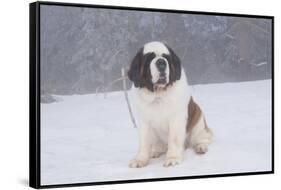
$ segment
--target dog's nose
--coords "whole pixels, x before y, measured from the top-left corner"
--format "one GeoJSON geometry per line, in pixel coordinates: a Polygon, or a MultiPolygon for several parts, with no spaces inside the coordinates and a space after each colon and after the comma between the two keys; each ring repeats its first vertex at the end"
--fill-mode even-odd
{"type": "Polygon", "coordinates": [[[157,67],[159,70],[161,72],[165,71],[166,67],[166,63],[164,59],[158,59],[156,62],[157,67]]]}

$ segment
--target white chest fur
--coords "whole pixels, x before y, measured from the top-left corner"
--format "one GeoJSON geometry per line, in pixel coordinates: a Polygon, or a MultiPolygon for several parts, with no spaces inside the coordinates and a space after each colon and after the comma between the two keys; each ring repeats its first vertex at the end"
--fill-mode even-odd
{"type": "Polygon", "coordinates": [[[132,88],[136,114],[139,128],[143,125],[147,126],[153,130],[162,140],[166,141],[168,136],[169,126],[173,119],[180,115],[181,117],[185,117],[187,122],[187,107],[190,97],[190,93],[186,79],[184,71],[182,71],[182,75],[181,79],[177,81],[166,89],[161,91],[156,92],[152,92],[146,89],[132,88]]]}

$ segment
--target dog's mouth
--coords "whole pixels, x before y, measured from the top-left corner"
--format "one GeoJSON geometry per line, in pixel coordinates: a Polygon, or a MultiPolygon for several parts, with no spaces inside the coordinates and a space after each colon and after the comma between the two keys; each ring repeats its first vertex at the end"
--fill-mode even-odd
{"type": "Polygon", "coordinates": [[[167,82],[166,76],[160,76],[157,82],[156,83],[156,84],[165,85],[167,82]]]}

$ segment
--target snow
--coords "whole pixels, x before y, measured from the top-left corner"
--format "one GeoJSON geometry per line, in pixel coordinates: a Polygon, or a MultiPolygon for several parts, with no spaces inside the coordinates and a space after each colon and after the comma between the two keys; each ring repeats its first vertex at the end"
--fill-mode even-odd
{"type": "Polygon", "coordinates": [[[256,65],[259,66],[260,66],[268,64],[267,62],[261,62],[256,65]]]}
{"type": "Polygon", "coordinates": [[[268,64],[267,62],[261,62],[256,64],[254,63],[250,63],[253,65],[258,67],[261,66],[268,64]]]}
{"type": "Polygon", "coordinates": [[[271,170],[271,80],[264,80],[251,82],[198,85],[192,86],[193,95],[196,101],[200,104],[206,115],[207,121],[215,136],[213,142],[209,148],[209,152],[204,155],[197,155],[191,149],[187,149],[184,154],[184,162],[178,166],[166,168],[162,166],[165,158],[164,154],[159,158],[151,160],[149,165],[144,168],[133,169],[128,167],[128,163],[136,154],[138,142],[137,129],[133,128],[128,111],[123,92],[108,93],[105,99],[102,94],[97,95],[93,94],[85,95],[59,96],[62,101],[49,104],[41,104],[41,183],[45,185],[122,180],[184,176],[235,173],[271,170]]]}

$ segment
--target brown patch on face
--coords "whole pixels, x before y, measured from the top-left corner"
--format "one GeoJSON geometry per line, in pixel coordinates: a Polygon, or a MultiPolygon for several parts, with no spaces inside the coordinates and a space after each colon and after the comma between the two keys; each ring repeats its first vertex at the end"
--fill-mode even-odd
{"type": "Polygon", "coordinates": [[[175,81],[180,79],[181,77],[181,63],[180,59],[171,48],[166,45],[166,46],[171,54],[163,54],[163,58],[164,57],[167,59],[169,67],[170,72],[169,75],[169,85],[173,84],[175,81]]]}
{"type": "Polygon", "coordinates": [[[150,64],[153,58],[155,58],[155,54],[152,52],[148,52],[150,53],[143,54],[143,48],[141,48],[138,52],[134,58],[131,63],[130,68],[128,72],[128,78],[133,82],[135,87],[143,88],[147,88],[149,90],[153,92],[154,90],[152,82],[152,78],[150,70],[150,64]]]}
{"type": "Polygon", "coordinates": [[[187,128],[187,132],[188,132],[194,128],[199,121],[202,116],[204,120],[205,129],[206,127],[207,129],[207,125],[206,120],[203,114],[201,109],[195,101],[194,103],[193,97],[191,97],[188,105],[188,117],[187,128]]]}

